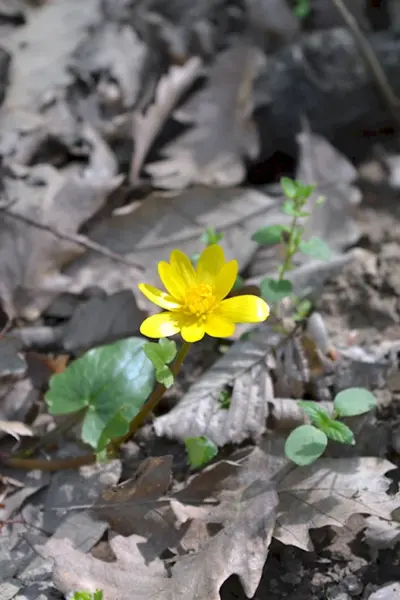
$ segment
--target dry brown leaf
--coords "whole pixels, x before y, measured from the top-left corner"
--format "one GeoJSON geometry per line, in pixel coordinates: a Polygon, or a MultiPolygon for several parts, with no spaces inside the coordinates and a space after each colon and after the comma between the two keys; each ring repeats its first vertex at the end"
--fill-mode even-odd
{"type": "MultiPolygon", "coordinates": [[[[130,178],[133,185],[138,180],[143,163],[150,148],[156,136],[161,129],[183,93],[187,90],[199,75],[202,63],[201,59],[197,57],[193,57],[182,66],[171,65],[169,72],[159,80],[155,94],[154,102],[144,114],[138,113],[134,114],[133,119],[133,137],[135,145],[132,161],[130,178]]],[[[124,207],[120,212],[128,213],[128,207],[124,207]]]]}
{"type": "Polygon", "coordinates": [[[395,466],[385,459],[370,457],[335,459],[322,458],[312,465],[305,467],[294,467],[279,480],[277,486],[280,502],[277,517],[277,525],[273,536],[284,543],[296,546],[305,550],[312,550],[313,546],[309,534],[309,528],[318,528],[328,525],[344,526],[351,515],[357,513],[364,513],[387,520],[393,519],[392,513],[400,508],[400,493],[388,495],[390,481],[384,475],[395,466]]]}
{"type": "Polygon", "coordinates": [[[33,430],[22,422],[14,421],[8,421],[0,420],[0,431],[4,432],[12,436],[19,441],[20,437],[27,436],[33,436],[34,434],[33,430]]]}
{"type": "MultiPolygon", "coordinates": [[[[71,282],[69,277],[60,273],[61,267],[83,252],[81,247],[35,227],[21,222],[3,212],[0,222],[0,295],[6,311],[12,316],[23,316],[28,319],[34,319],[56,294],[68,288],[71,282]]],[[[4,180],[6,197],[15,201],[11,209],[14,214],[24,216],[64,232],[75,234],[82,224],[100,209],[113,189],[119,184],[120,180],[110,176],[98,178],[92,171],[88,177],[76,175],[65,176],[49,165],[40,165],[32,167],[14,168],[4,180]]]]}
{"type": "Polygon", "coordinates": [[[94,514],[103,520],[107,521],[115,532],[126,536],[134,534],[145,537],[147,541],[141,550],[147,561],[152,561],[163,552],[166,548],[174,546],[182,535],[175,527],[175,521],[167,500],[162,503],[158,501],[166,492],[170,485],[172,476],[172,456],[151,457],[143,461],[132,479],[124,482],[113,488],[103,491],[100,498],[96,502],[93,507],[94,514]]]}
{"type": "Polygon", "coordinates": [[[361,200],[361,191],[353,185],[358,177],[357,170],[346,157],[337,150],[326,140],[322,137],[312,133],[306,129],[297,136],[300,151],[299,164],[296,177],[305,183],[318,185],[308,202],[312,213],[305,223],[305,234],[309,236],[317,236],[324,240],[333,251],[341,251],[356,243],[360,235],[359,228],[352,216],[353,209],[361,200]],[[324,197],[325,201],[322,206],[315,206],[315,200],[320,196],[324,197]]]}
{"type": "MultiPolygon", "coordinates": [[[[257,191],[244,188],[215,189],[198,186],[178,194],[152,194],[143,201],[135,211],[125,215],[115,215],[96,226],[89,233],[90,238],[113,251],[121,253],[127,258],[132,257],[146,269],[146,280],[156,282],[157,263],[161,260],[168,260],[171,250],[178,248],[190,255],[200,250],[202,246],[200,238],[206,228],[213,227],[224,233],[223,246],[228,258],[236,258],[242,268],[248,263],[257,245],[251,239],[251,234],[262,224],[269,224],[274,215],[278,217],[280,213],[278,204],[276,200],[257,191]]],[[[90,252],[66,269],[65,273],[74,279],[74,291],[80,291],[87,286],[101,282],[105,290],[110,293],[128,288],[135,289],[139,281],[137,270],[128,266],[115,263],[94,253],[90,252]]],[[[142,300],[140,293],[138,300],[142,300]]]]}
{"type": "MultiPolygon", "coordinates": [[[[239,576],[247,596],[253,596],[259,583],[267,555],[275,520],[276,494],[269,480],[269,459],[261,450],[255,449],[242,469],[238,470],[234,486],[220,492],[221,503],[208,517],[210,523],[221,523],[222,529],[207,541],[199,552],[179,558],[171,571],[171,577],[167,578],[163,563],[157,559],[146,565],[140,550],[147,540],[135,535],[125,538],[118,536],[112,539],[110,543],[118,562],[105,563],[72,548],[71,544],[65,540],[50,540],[41,552],[55,560],[53,575],[56,584],[63,593],[81,589],[91,590],[102,589],[106,600],[145,600],[158,597],[168,600],[220,600],[219,590],[223,582],[233,573],[239,576]]],[[[190,508],[180,505],[183,511],[190,508]]],[[[211,482],[215,481],[211,474],[211,482]]]]}
{"type": "Polygon", "coordinates": [[[162,150],[166,159],[147,166],[146,171],[151,175],[156,186],[168,189],[182,189],[192,184],[200,183],[208,185],[229,186],[242,183],[245,173],[243,159],[247,156],[254,158],[258,155],[259,147],[258,134],[251,118],[252,108],[252,86],[260,61],[260,53],[256,48],[248,46],[236,46],[228,49],[218,56],[211,70],[209,80],[204,90],[191,97],[174,116],[183,122],[193,122],[192,128],[162,150]]]}
{"type": "Polygon", "coordinates": [[[280,334],[275,333],[268,322],[258,328],[248,340],[236,342],[216,363],[195,382],[177,405],[168,413],[156,419],[154,425],[157,434],[180,440],[194,436],[207,436],[221,447],[229,442],[240,443],[248,437],[258,440],[265,430],[268,413],[268,403],[274,399],[273,384],[269,374],[266,362],[271,350],[281,338],[280,334]],[[228,386],[232,386],[233,390],[229,409],[222,409],[219,402],[220,394],[228,386]]]}

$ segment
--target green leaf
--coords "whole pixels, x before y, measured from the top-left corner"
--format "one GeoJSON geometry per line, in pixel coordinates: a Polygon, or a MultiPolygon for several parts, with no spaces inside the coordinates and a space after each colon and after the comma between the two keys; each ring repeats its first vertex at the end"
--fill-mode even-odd
{"type": "Polygon", "coordinates": [[[305,466],[310,464],[320,457],[326,448],[328,441],[326,435],[321,431],[312,425],[301,425],[293,431],[291,433],[288,437],[285,444],[285,455],[296,464],[300,466],[305,466]]]}
{"type": "Polygon", "coordinates": [[[282,209],[284,213],[290,216],[299,218],[302,217],[306,217],[310,216],[310,212],[302,210],[296,206],[296,202],[290,199],[284,201],[283,207],[282,209]]]}
{"type": "Polygon", "coordinates": [[[305,319],[308,315],[312,307],[312,303],[310,300],[306,299],[300,302],[297,306],[294,314],[293,317],[295,321],[301,321],[305,319]]]}
{"type": "Polygon", "coordinates": [[[308,240],[302,240],[299,245],[299,250],[304,253],[321,260],[330,260],[331,256],[331,251],[328,245],[324,241],[316,237],[314,237],[308,240]]]}
{"type": "Polygon", "coordinates": [[[221,409],[228,410],[230,407],[232,394],[231,391],[227,390],[222,390],[219,396],[218,401],[221,409]]]}
{"type": "Polygon", "coordinates": [[[164,385],[164,387],[168,389],[169,388],[173,385],[174,381],[174,376],[171,370],[167,365],[163,365],[160,369],[157,369],[156,374],[156,380],[163,385],[164,385]]]}
{"type": "Polygon", "coordinates": [[[260,284],[260,288],[262,297],[269,303],[274,304],[280,302],[284,298],[291,295],[292,291],[292,283],[288,280],[283,279],[279,281],[268,277],[262,280],[260,284]]]}
{"type": "Polygon", "coordinates": [[[296,181],[288,177],[282,177],[280,181],[281,186],[284,193],[286,197],[293,200],[297,197],[298,189],[298,185],[296,181]]]}
{"type": "Polygon", "coordinates": [[[354,445],[355,441],[354,435],[352,431],[348,426],[341,422],[328,418],[329,420],[326,421],[321,429],[325,434],[329,438],[337,442],[345,444],[354,445]]]}
{"type": "Polygon", "coordinates": [[[196,266],[198,262],[200,257],[200,253],[196,253],[191,256],[191,261],[194,266],[196,266]]]}
{"type": "Polygon", "coordinates": [[[146,342],[143,347],[143,349],[146,355],[153,364],[157,370],[162,369],[167,364],[171,363],[174,359],[176,357],[177,351],[176,343],[166,338],[161,338],[158,343],[150,342],[146,342]]]}
{"type": "Polygon", "coordinates": [[[214,227],[209,227],[201,236],[201,242],[207,246],[213,245],[214,244],[218,244],[223,238],[223,233],[217,232],[214,227]]]}
{"type": "Polygon", "coordinates": [[[259,244],[264,245],[274,245],[278,244],[282,242],[282,234],[284,231],[288,231],[288,228],[281,225],[271,225],[273,226],[264,227],[258,230],[253,234],[251,239],[259,244]]]}
{"type": "Polygon", "coordinates": [[[318,403],[310,401],[299,401],[298,404],[303,410],[310,419],[314,425],[318,426],[323,421],[325,417],[330,418],[327,412],[323,409],[322,409],[318,403]]]}
{"type": "Polygon", "coordinates": [[[311,420],[313,425],[325,434],[328,438],[341,443],[354,445],[355,441],[353,433],[349,427],[343,423],[331,418],[327,412],[320,407],[318,403],[310,401],[299,401],[298,403],[311,420]]]}
{"type": "Polygon", "coordinates": [[[357,387],[347,389],[338,393],[334,400],[334,408],[339,417],[349,417],[363,414],[377,407],[376,398],[367,390],[363,388],[355,388],[357,387]]]}
{"type": "Polygon", "coordinates": [[[139,411],[151,392],[154,384],[154,367],[143,351],[145,339],[133,337],[109,345],[96,348],[91,350],[70,364],[63,373],[54,375],[50,380],[49,389],[45,396],[50,413],[55,415],[71,413],[86,408],[82,429],[82,440],[96,449],[103,433],[108,425],[113,428],[116,422],[118,431],[124,420],[130,422],[139,411]],[[120,411],[122,419],[115,417],[120,411]]]}
{"type": "Polygon", "coordinates": [[[310,13],[311,11],[311,7],[310,0],[297,0],[296,4],[293,10],[294,13],[297,18],[302,19],[306,18],[310,13]]]}
{"type": "Polygon", "coordinates": [[[204,436],[187,438],[184,441],[186,448],[189,463],[192,468],[198,468],[209,462],[211,460],[218,454],[218,447],[208,438],[204,436]]]}

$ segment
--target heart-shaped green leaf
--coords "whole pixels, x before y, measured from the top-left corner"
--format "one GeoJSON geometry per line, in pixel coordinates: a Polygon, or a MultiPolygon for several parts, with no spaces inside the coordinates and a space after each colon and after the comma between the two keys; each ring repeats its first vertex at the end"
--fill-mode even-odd
{"type": "Polygon", "coordinates": [[[300,251],[313,257],[317,259],[326,261],[330,260],[331,256],[331,251],[328,245],[324,241],[317,237],[313,237],[308,240],[303,240],[300,242],[299,249],[300,251]]]}
{"type": "Polygon", "coordinates": [[[268,302],[272,304],[278,303],[284,298],[291,295],[292,289],[292,283],[288,280],[282,280],[278,281],[268,277],[266,277],[261,281],[260,286],[261,294],[264,299],[268,302]]]}
{"type": "Polygon", "coordinates": [[[285,446],[285,455],[296,464],[300,466],[305,466],[310,464],[319,458],[323,454],[328,442],[326,435],[321,431],[312,425],[301,425],[291,432],[286,441],[285,446]]]}
{"type": "Polygon", "coordinates": [[[337,394],[334,400],[334,408],[338,415],[342,417],[349,417],[363,414],[375,408],[377,404],[376,399],[371,392],[363,388],[349,388],[337,394]]]}
{"type": "Polygon", "coordinates": [[[71,413],[86,408],[82,426],[82,440],[97,449],[105,428],[115,426],[119,436],[128,431],[129,423],[139,411],[151,392],[154,384],[154,367],[143,351],[144,339],[133,337],[112,344],[92,349],[71,364],[63,373],[54,375],[50,381],[49,389],[45,397],[50,413],[55,415],[71,413]]]}
{"type": "Polygon", "coordinates": [[[273,225],[264,227],[256,231],[252,236],[252,240],[262,245],[274,245],[278,244],[282,242],[282,235],[283,231],[287,231],[288,228],[281,225],[273,225]]]}

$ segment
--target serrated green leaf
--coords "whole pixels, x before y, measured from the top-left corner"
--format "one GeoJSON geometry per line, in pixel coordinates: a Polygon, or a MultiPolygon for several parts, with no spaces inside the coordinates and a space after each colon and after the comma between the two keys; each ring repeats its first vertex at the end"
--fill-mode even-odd
{"type": "Polygon", "coordinates": [[[320,260],[330,260],[331,256],[331,251],[328,245],[322,240],[319,238],[315,237],[308,240],[302,240],[299,245],[299,249],[300,251],[313,257],[320,260]]]}
{"type": "Polygon", "coordinates": [[[264,227],[258,230],[253,234],[251,239],[259,244],[264,245],[274,245],[278,244],[282,242],[282,232],[287,231],[287,227],[280,225],[271,225],[273,226],[264,227]]]}
{"type": "Polygon", "coordinates": [[[318,426],[319,423],[324,420],[325,417],[330,418],[327,412],[323,409],[322,409],[318,403],[311,401],[299,401],[298,404],[303,410],[310,419],[314,425],[318,426]]]}
{"type": "Polygon", "coordinates": [[[223,233],[219,232],[218,232],[214,229],[216,228],[210,227],[202,234],[200,239],[202,243],[207,246],[215,244],[218,244],[223,238],[223,233]]]}
{"type": "Polygon", "coordinates": [[[300,218],[301,217],[306,217],[310,216],[310,213],[297,207],[295,201],[294,201],[290,199],[284,201],[282,211],[289,216],[300,218]]]}
{"type": "Polygon", "coordinates": [[[217,446],[208,438],[204,436],[187,438],[184,441],[188,457],[188,462],[192,468],[198,468],[206,464],[216,456],[218,452],[217,446]]]}
{"type": "Polygon", "coordinates": [[[345,390],[338,393],[334,400],[334,408],[338,416],[349,417],[363,414],[376,408],[377,404],[376,398],[367,390],[363,388],[358,388],[354,387],[345,390]]]}
{"type": "Polygon", "coordinates": [[[286,197],[292,200],[294,200],[297,196],[298,189],[298,185],[296,181],[288,177],[282,177],[280,181],[281,186],[284,193],[286,197]]]}
{"type": "Polygon", "coordinates": [[[138,413],[151,392],[154,384],[154,367],[143,351],[145,339],[134,337],[90,350],[80,358],[71,363],[65,371],[52,377],[45,397],[50,413],[54,415],[72,413],[87,407],[82,426],[82,439],[96,450],[103,431],[119,412],[129,421],[138,413]]]}
{"type": "Polygon", "coordinates": [[[161,368],[156,371],[156,380],[163,385],[164,385],[164,387],[168,389],[169,388],[173,385],[174,381],[174,376],[171,370],[167,365],[163,365],[161,368]]]}
{"type": "Polygon", "coordinates": [[[285,446],[285,455],[296,464],[300,466],[305,466],[311,464],[321,456],[326,448],[328,440],[324,433],[312,425],[301,425],[291,432],[286,441],[285,446]]]}
{"type": "Polygon", "coordinates": [[[288,280],[283,279],[279,281],[268,277],[262,280],[260,284],[260,289],[262,297],[268,302],[272,304],[278,303],[284,298],[291,295],[292,291],[292,283],[288,280]]]}
{"type": "Polygon", "coordinates": [[[337,442],[345,444],[354,445],[355,441],[354,435],[352,431],[348,426],[341,422],[336,420],[330,419],[328,416],[328,420],[326,420],[320,428],[325,434],[329,438],[337,442]]]}

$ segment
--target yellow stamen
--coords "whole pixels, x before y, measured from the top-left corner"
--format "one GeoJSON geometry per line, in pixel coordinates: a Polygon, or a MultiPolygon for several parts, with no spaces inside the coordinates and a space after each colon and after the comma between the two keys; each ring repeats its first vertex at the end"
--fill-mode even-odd
{"type": "Polygon", "coordinates": [[[213,288],[207,284],[201,283],[188,289],[185,296],[184,305],[187,312],[198,317],[204,317],[215,309],[216,299],[213,293],[213,288]]]}

